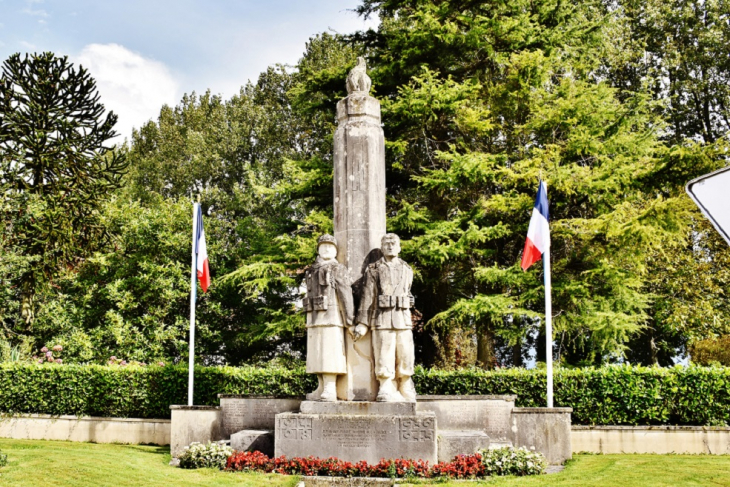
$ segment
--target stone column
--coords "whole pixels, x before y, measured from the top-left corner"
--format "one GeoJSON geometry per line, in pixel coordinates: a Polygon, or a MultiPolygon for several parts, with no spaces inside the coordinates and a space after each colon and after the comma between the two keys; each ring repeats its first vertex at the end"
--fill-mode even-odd
{"type": "MultiPolygon", "coordinates": [[[[353,290],[356,306],[358,306],[364,271],[368,264],[380,258],[380,240],[386,232],[385,193],[385,168],[384,135],[381,126],[380,104],[378,100],[369,96],[370,80],[366,73],[364,60],[360,59],[348,77],[347,86],[349,95],[337,104],[338,127],[334,139],[334,233],[338,243],[338,260],[347,267],[354,283],[353,290]]],[[[372,364],[371,332],[364,337],[354,343],[348,333],[346,342],[348,369],[344,384],[339,385],[347,388],[346,397],[350,400],[374,401],[377,390],[372,364]]]]}

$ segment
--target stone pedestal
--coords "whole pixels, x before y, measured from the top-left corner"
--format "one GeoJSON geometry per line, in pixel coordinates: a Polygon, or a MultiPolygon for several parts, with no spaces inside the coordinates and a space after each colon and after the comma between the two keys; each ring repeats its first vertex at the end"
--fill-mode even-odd
{"type": "Polygon", "coordinates": [[[571,418],[572,408],[566,407],[556,407],[552,408],[514,408],[512,412],[512,428],[514,435],[514,447],[523,447],[540,452],[545,456],[550,465],[559,465],[572,458],[571,433],[571,418]]]}
{"type": "Polygon", "coordinates": [[[321,403],[304,401],[301,408],[312,413],[282,413],[276,415],[275,456],[300,457],[314,456],[321,458],[335,457],[351,462],[366,461],[374,465],[384,458],[389,459],[403,458],[418,459],[435,463],[437,459],[436,415],[432,412],[417,412],[414,403],[321,403]]]}
{"type": "MultiPolygon", "coordinates": [[[[363,285],[362,278],[366,266],[380,258],[380,240],[386,232],[385,185],[385,157],[384,138],[381,122],[379,101],[364,92],[354,92],[337,104],[338,126],[334,138],[334,235],[338,242],[338,260],[347,267],[353,282],[353,291],[356,307],[359,303],[360,293],[363,285]]],[[[377,393],[377,385],[372,366],[371,333],[354,343],[348,333],[346,340],[347,367],[348,372],[339,388],[341,394],[349,400],[373,401],[377,393]]]]}
{"type": "Polygon", "coordinates": [[[185,447],[194,442],[198,442],[204,444],[210,441],[217,441],[223,439],[223,437],[220,426],[220,420],[221,412],[219,407],[207,406],[195,406],[171,405],[171,432],[170,445],[171,455],[174,457],[182,453],[185,447]]]}

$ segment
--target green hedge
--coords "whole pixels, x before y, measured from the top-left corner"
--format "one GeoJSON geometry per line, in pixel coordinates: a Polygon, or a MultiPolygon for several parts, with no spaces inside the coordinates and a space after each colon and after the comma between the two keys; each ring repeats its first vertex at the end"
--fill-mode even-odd
{"type": "MultiPolygon", "coordinates": [[[[730,425],[730,367],[699,367],[651,368],[624,366],[610,366],[600,368],[574,369],[557,369],[555,376],[555,406],[573,406],[573,424],[624,425],[678,424],[683,425],[730,425]]],[[[166,418],[170,416],[169,405],[187,403],[187,369],[183,367],[139,367],[15,364],[0,364],[0,411],[7,413],[31,413],[150,418],[166,418]]],[[[545,406],[546,372],[538,370],[506,369],[495,371],[468,370],[450,371],[419,369],[415,377],[418,394],[454,395],[477,394],[517,394],[517,406],[545,406]]],[[[201,405],[218,405],[218,393],[262,394],[282,396],[301,396],[316,387],[316,379],[301,369],[264,368],[198,367],[196,371],[195,403],[201,405]]]]}

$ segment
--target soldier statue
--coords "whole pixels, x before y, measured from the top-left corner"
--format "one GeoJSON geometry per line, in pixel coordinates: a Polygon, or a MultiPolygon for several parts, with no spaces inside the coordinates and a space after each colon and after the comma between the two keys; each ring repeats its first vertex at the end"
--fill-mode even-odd
{"type": "Polygon", "coordinates": [[[398,257],[401,249],[399,236],[393,234],[386,234],[381,241],[382,258],[368,266],[365,277],[365,283],[357,319],[357,326],[353,333],[356,340],[370,329],[372,332],[372,341],[375,373],[379,386],[376,400],[383,402],[416,402],[416,393],[412,378],[414,370],[414,346],[412,328],[411,308],[413,304],[411,289],[413,277],[412,269],[398,257]]]}
{"type": "Polygon", "coordinates": [[[346,374],[345,335],[345,326],[353,326],[354,308],[350,277],[347,268],[336,261],[337,251],[337,241],[333,236],[325,234],[318,239],[318,257],[314,264],[306,271],[305,277],[307,292],[304,302],[304,309],[306,313],[307,347],[306,372],[318,375],[318,389],[307,395],[307,399],[331,402],[337,401],[337,376],[346,374]]]}

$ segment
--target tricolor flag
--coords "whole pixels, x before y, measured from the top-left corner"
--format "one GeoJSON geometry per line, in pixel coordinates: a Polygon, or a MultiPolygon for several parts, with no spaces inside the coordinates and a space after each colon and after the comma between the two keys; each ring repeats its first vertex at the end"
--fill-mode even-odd
{"type": "Polygon", "coordinates": [[[522,257],[521,266],[524,272],[534,263],[541,259],[543,253],[549,252],[550,244],[549,220],[547,190],[547,186],[545,182],[541,180],[528,230],[527,237],[522,257]]]}
{"type": "Polygon", "coordinates": [[[198,210],[195,243],[197,277],[204,293],[209,286],[211,281],[207,251],[202,219],[202,211],[200,205],[196,205],[198,210]]]}

